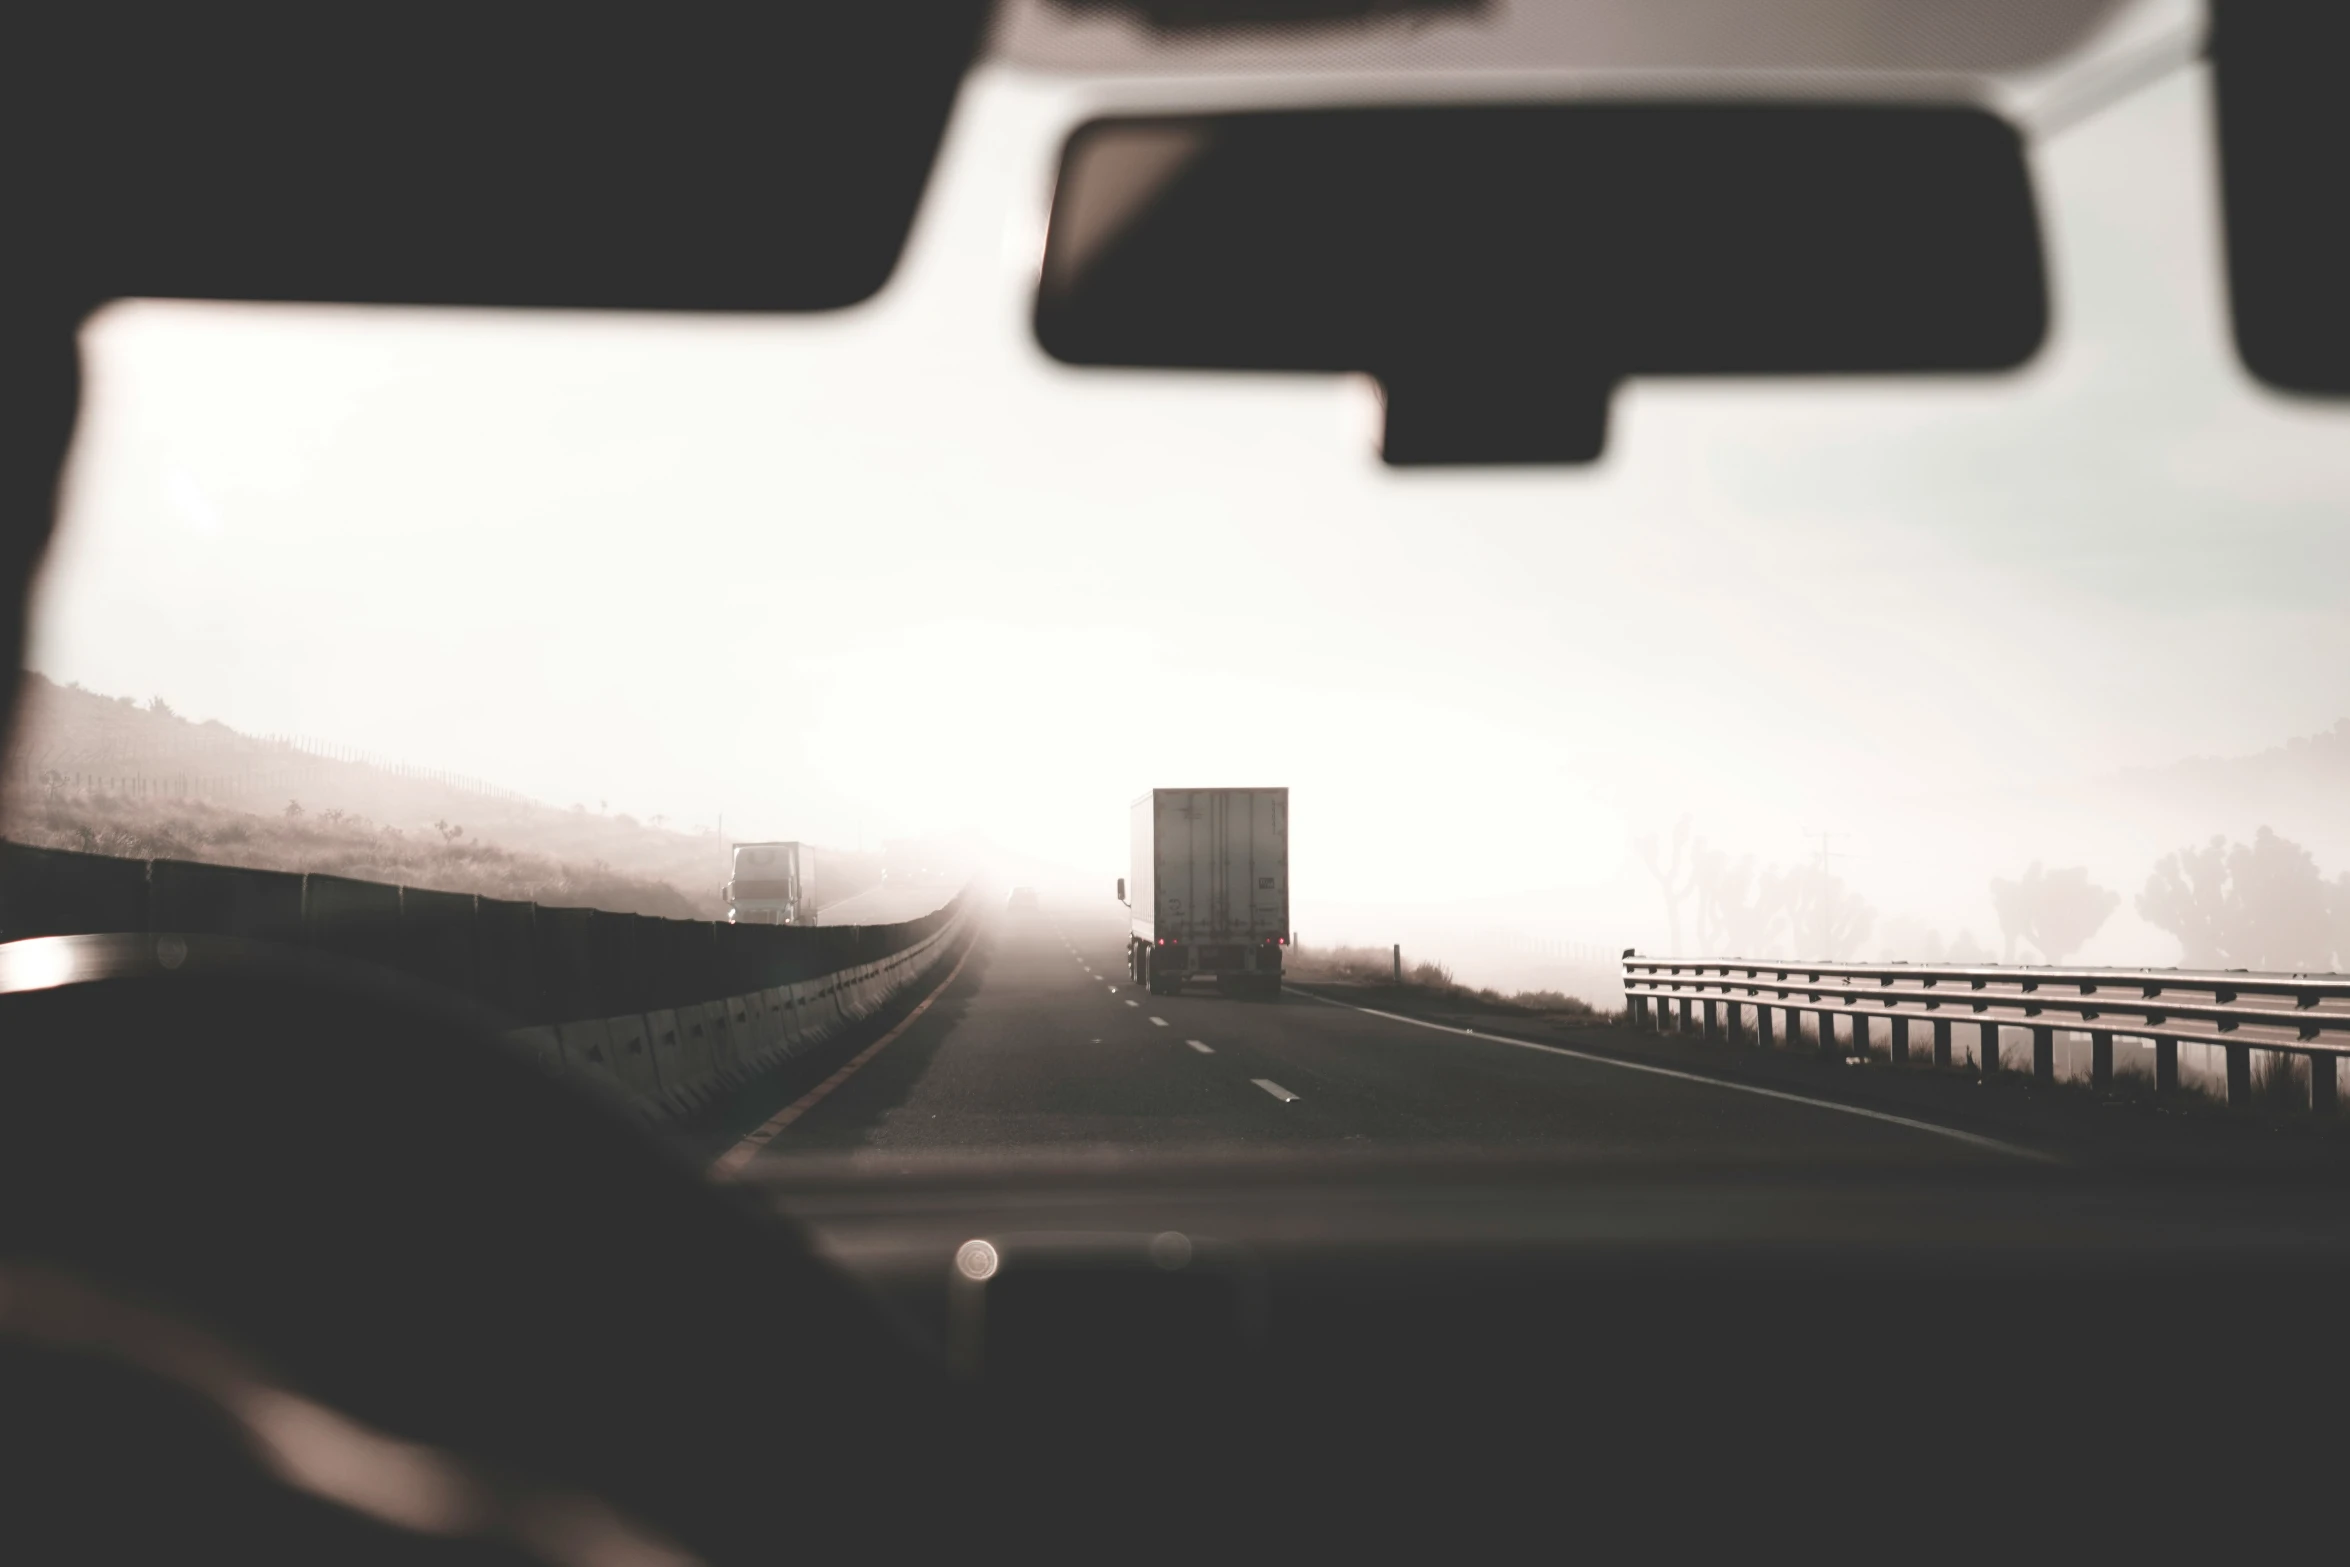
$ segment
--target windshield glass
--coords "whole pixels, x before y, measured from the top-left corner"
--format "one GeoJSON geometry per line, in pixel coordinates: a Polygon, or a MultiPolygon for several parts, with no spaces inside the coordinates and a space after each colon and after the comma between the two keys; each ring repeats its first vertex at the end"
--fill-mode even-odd
{"type": "MultiPolygon", "coordinates": [[[[1590,466],[1395,470],[1378,461],[1379,395],[1364,377],[1073,369],[1045,356],[1031,328],[1052,169],[1095,102],[1084,82],[991,64],[968,83],[900,272],[871,304],[814,318],[708,319],[122,301],[85,329],[90,388],[59,534],[40,586],[25,705],[7,770],[6,836],[35,848],[301,872],[670,920],[904,927],[949,906],[978,936],[875,1005],[873,1032],[960,972],[881,1088],[808,1113],[771,1151],[1205,1148],[1303,1141],[1479,1150],[1621,1135],[1636,1121],[1578,1122],[1529,1081],[1434,1086],[1407,1052],[1349,1057],[1348,1005],[1572,1045],[1625,1009],[1624,955],[2339,972],[2350,964],[2350,426],[2339,408],[2264,392],[2236,366],[2225,317],[2207,72],[2178,68],[2028,145],[2051,291],[2047,342],[2012,375],[1628,380],[1590,466]]],[[[2059,1073],[2089,1074],[2088,1040],[2065,1036],[2059,1073]]],[[[2222,1083],[2220,1054],[2195,1049],[2189,1082],[2222,1083]]],[[[1703,1134],[1659,1107],[1656,1136],[1703,1134]]]]}

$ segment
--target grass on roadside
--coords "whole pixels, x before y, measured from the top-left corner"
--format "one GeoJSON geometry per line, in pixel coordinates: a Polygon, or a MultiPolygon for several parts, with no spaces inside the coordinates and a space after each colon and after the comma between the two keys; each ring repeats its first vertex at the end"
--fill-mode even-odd
{"type": "MultiPolygon", "coordinates": [[[[1473,1005],[1526,1013],[1596,1019],[1602,1014],[1585,1000],[1553,990],[1502,991],[1459,984],[1446,963],[1420,960],[1405,967],[1401,988],[1422,1000],[1465,1006],[1473,1005]]],[[[1287,977],[1306,982],[1331,981],[1396,989],[1394,954],[1386,948],[1339,946],[1293,947],[1283,963],[1287,977]]]]}
{"type": "Polygon", "coordinates": [[[12,800],[5,836],[21,844],[140,859],[164,858],[277,871],[308,872],[544,904],[683,918],[706,917],[680,889],[666,882],[622,873],[599,861],[584,865],[488,844],[447,828],[407,832],[338,810],[258,814],[193,800],[59,792],[12,800]]]}
{"type": "Polygon", "coordinates": [[[2309,1066],[2302,1058],[2282,1052],[2260,1051],[2254,1054],[2253,1100],[2256,1105],[2266,1110],[2305,1110],[2311,1107],[2309,1066]]]}
{"type": "MultiPolygon", "coordinates": [[[[2204,1076],[2182,1073],[2175,1100],[2158,1100],[2151,1060],[2141,1066],[2124,1040],[2117,1040],[2112,1083],[2099,1090],[2084,1078],[2062,1077],[2052,1086],[2119,1102],[2203,1111],[2226,1108],[2224,1090],[2204,1076]]],[[[2256,1102],[2263,1109],[2306,1111],[2310,1106],[2305,1066],[2297,1077],[2298,1098],[2290,1086],[2292,1058],[2285,1058],[2290,1065],[2273,1079],[2260,1075],[2276,1071],[2265,1064],[2256,1068],[2256,1102]]],[[[1817,1057],[1821,1050],[1817,1024],[1808,1017],[1790,1031],[1781,1012],[1775,1016],[1771,1044],[1775,1050],[1817,1057]]],[[[2018,1055],[2018,1043],[2012,1037],[2003,1044],[1997,1078],[2026,1082],[2033,1080],[2028,1045],[2018,1055]]],[[[1940,1070],[1963,1077],[1983,1078],[1979,1049],[1971,1040],[1954,1040],[1950,1067],[1940,1070]]],[[[1912,1034],[1905,1070],[1934,1070],[1930,1042],[1912,1034]]],[[[1872,1034],[1867,1056],[1871,1062],[1891,1065],[1890,1041],[1872,1034]]],[[[1756,1036],[1750,1016],[1742,1026],[1738,1043],[1753,1045],[1756,1036]]],[[[1849,1035],[1839,1034],[1838,1053],[1852,1060],[1849,1035]]]]}

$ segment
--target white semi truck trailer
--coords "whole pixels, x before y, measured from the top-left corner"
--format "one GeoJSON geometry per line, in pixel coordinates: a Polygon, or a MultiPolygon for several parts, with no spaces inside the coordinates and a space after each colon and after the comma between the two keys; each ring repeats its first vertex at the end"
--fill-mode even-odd
{"type": "Polygon", "coordinates": [[[1287,860],[1288,792],[1285,788],[1157,789],[1133,802],[1130,876],[1118,882],[1118,895],[1130,908],[1129,976],[1156,994],[1174,993],[1186,980],[1214,980],[1225,994],[1275,998],[1280,992],[1283,955],[1290,939],[1287,860]]]}
{"type": "Polygon", "coordinates": [[[788,925],[817,924],[813,858],[810,846],[795,841],[739,842],[732,846],[732,878],[723,886],[728,922],[788,925]]]}

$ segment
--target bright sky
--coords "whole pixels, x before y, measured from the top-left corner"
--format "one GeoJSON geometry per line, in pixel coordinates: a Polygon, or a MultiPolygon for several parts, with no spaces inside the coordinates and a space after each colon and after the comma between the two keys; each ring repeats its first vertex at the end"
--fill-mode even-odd
{"type": "MultiPolygon", "coordinates": [[[[1589,471],[1396,475],[1373,456],[1370,393],[1351,380],[1076,372],[1043,359],[1026,326],[1050,171],[1083,92],[992,69],[970,83],[902,271],[873,304],[835,316],[759,322],[126,303],[88,329],[93,395],[37,622],[34,668],[255,731],[300,731],[494,779],[548,798],[832,843],[959,827],[1103,881],[1123,870],[1126,802],[1147,786],[1279,782],[1293,788],[1299,920],[1374,940],[1404,910],[1485,902],[1555,932],[1654,942],[1662,926],[1628,843],[1688,810],[1713,839],[1787,861],[1822,827],[1847,832],[1848,873],[1884,906],[1985,929],[1984,876],[2090,855],[2041,812],[1984,815],[1980,800],[2068,786],[2118,765],[2256,751],[2350,713],[2350,414],[2263,393],[2232,362],[2223,318],[2205,77],[2180,74],[2037,149],[2058,301],[2051,344],[2023,375],[1977,382],[1638,383],[1619,395],[1607,459],[1589,471]]],[[[2130,892],[2163,844],[2115,846],[2109,879],[2130,892]]]]}

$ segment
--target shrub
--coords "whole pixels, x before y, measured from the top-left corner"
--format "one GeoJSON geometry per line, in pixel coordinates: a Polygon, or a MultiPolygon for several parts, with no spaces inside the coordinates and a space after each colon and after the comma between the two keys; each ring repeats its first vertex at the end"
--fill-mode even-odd
{"type": "MultiPolygon", "coordinates": [[[[1414,960],[1406,970],[1402,988],[1429,997],[1535,1013],[1561,1013],[1580,1017],[1597,1015],[1590,1003],[1554,990],[1503,992],[1490,988],[1464,986],[1458,983],[1446,962],[1430,960],[1414,960]]],[[[1293,948],[1284,964],[1289,976],[1309,982],[1323,980],[1392,987],[1395,983],[1393,949],[1362,946],[1317,946],[1293,948]]]]}

